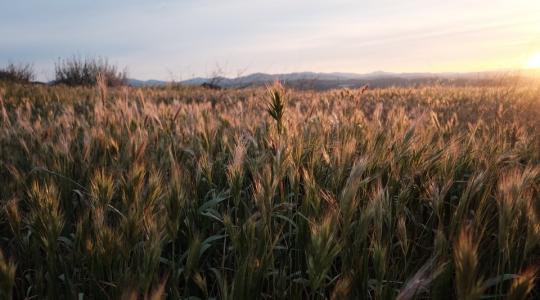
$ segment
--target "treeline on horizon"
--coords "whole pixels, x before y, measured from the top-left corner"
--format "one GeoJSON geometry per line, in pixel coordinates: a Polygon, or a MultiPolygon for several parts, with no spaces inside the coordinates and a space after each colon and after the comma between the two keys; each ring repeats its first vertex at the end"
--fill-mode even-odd
{"type": "MultiPolygon", "coordinates": [[[[53,84],[64,84],[70,86],[93,86],[102,80],[109,86],[121,86],[127,84],[127,73],[126,69],[121,70],[118,66],[110,63],[107,58],[101,57],[94,58],[90,57],[83,58],[74,56],[70,58],[59,59],[55,64],[53,84]]],[[[26,63],[15,64],[9,62],[6,67],[0,69],[0,81],[14,82],[19,83],[43,83],[34,81],[36,77],[32,64],[26,63]]]]}
{"type": "MultiPolygon", "coordinates": [[[[110,87],[131,85],[139,87],[146,86],[157,86],[169,84],[185,85],[181,82],[155,81],[159,83],[148,84],[142,81],[130,80],[126,68],[122,69],[104,57],[90,57],[82,58],[78,56],[60,59],[55,63],[53,80],[48,82],[36,81],[36,75],[32,63],[9,63],[5,66],[0,68],[0,82],[12,82],[26,84],[43,84],[56,85],[63,84],[69,86],[94,86],[101,82],[110,87]]],[[[333,80],[316,78],[310,78],[286,80],[279,80],[285,87],[301,90],[328,90],[336,88],[357,88],[367,86],[374,88],[397,87],[417,87],[438,85],[445,86],[458,86],[462,87],[469,86],[506,86],[529,82],[527,77],[518,74],[502,73],[497,75],[472,77],[459,77],[455,78],[436,76],[428,77],[424,76],[416,78],[405,78],[397,76],[388,76],[379,78],[363,79],[337,79],[333,80]]],[[[243,81],[238,78],[232,82],[221,81],[224,77],[215,75],[200,86],[213,89],[231,88],[238,89],[269,85],[271,81],[243,81]]]]}

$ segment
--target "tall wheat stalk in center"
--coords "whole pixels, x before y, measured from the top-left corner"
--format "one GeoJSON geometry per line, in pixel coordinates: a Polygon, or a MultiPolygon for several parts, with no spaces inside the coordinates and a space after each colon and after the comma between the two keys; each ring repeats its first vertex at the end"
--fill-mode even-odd
{"type": "Polygon", "coordinates": [[[273,86],[268,88],[268,90],[270,97],[269,101],[267,105],[267,111],[270,115],[276,122],[276,126],[279,134],[281,134],[283,129],[283,118],[286,104],[285,93],[283,86],[280,83],[276,82],[273,86]]]}

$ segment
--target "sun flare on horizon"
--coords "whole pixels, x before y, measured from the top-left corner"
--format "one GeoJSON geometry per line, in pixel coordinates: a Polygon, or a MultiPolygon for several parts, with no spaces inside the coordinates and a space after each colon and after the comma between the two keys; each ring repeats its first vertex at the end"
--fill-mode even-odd
{"type": "Polygon", "coordinates": [[[534,54],[529,58],[527,65],[527,68],[532,69],[539,69],[540,67],[540,52],[538,52],[534,54]]]}

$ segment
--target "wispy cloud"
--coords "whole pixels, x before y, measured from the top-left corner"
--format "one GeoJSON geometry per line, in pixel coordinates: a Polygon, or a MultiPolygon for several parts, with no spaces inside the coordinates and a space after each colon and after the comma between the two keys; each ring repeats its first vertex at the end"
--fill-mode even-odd
{"type": "Polygon", "coordinates": [[[0,2],[0,34],[3,38],[0,48],[0,64],[10,60],[33,61],[46,75],[57,57],[75,54],[86,55],[104,55],[121,64],[128,65],[132,76],[143,78],[166,78],[171,72],[183,77],[209,74],[217,63],[226,66],[231,76],[238,70],[275,72],[308,70],[355,71],[360,72],[381,69],[392,71],[443,71],[449,69],[475,69],[495,67],[514,67],[537,47],[540,36],[540,1],[533,0],[501,1],[470,1],[460,0],[446,3],[420,0],[403,2],[389,1],[284,1],[211,1],[172,1],[168,0],[150,1],[108,1],[29,0],[10,3],[0,2]]]}

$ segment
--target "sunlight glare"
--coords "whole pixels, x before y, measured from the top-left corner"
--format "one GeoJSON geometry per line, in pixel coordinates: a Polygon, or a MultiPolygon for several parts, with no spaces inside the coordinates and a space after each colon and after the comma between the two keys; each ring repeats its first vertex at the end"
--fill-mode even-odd
{"type": "Polygon", "coordinates": [[[532,69],[535,68],[540,68],[540,53],[535,53],[535,54],[531,56],[528,62],[527,67],[532,69]]]}

